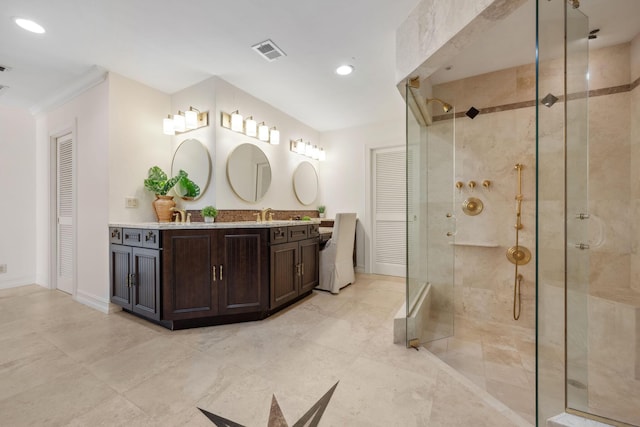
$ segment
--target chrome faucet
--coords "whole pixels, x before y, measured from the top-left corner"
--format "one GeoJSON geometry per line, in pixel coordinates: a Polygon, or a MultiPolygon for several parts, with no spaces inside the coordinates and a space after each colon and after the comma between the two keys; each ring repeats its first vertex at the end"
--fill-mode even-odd
{"type": "Polygon", "coordinates": [[[186,211],[182,209],[178,209],[174,207],[169,208],[175,212],[176,217],[175,218],[174,222],[179,223],[184,223],[186,220],[186,215],[187,217],[186,211]]]}
{"type": "MultiPolygon", "coordinates": [[[[273,210],[270,208],[264,208],[260,213],[260,217],[262,222],[268,221],[267,220],[267,213],[268,213],[273,210]]],[[[272,215],[274,214],[270,214],[268,218],[270,220],[272,220],[272,215]]]]}

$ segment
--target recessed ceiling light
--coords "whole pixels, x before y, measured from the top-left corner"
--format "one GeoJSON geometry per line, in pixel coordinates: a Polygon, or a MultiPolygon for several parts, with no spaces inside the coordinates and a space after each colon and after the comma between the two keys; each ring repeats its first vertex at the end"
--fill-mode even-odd
{"type": "Polygon", "coordinates": [[[350,74],[354,71],[354,67],[351,65],[341,65],[336,69],[336,73],[340,75],[345,76],[350,74]]]}
{"type": "Polygon", "coordinates": [[[14,21],[17,25],[26,30],[35,33],[40,34],[45,33],[45,29],[42,26],[35,22],[31,20],[20,18],[15,18],[14,21]]]}

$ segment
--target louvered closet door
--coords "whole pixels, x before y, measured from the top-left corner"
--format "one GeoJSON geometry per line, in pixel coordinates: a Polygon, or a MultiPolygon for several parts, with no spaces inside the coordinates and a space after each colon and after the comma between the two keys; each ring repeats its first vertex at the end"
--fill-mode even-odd
{"type": "Polygon", "coordinates": [[[73,143],[71,134],[67,134],[56,139],[57,155],[57,192],[56,196],[57,204],[57,255],[56,253],[57,275],[56,283],[58,289],[71,294],[73,293],[73,262],[74,258],[73,233],[73,204],[74,200],[73,193],[73,143]]]}
{"type": "Polygon", "coordinates": [[[402,276],[406,276],[406,152],[405,147],[381,149],[373,151],[373,207],[374,213],[373,236],[373,272],[379,274],[402,276]]]}

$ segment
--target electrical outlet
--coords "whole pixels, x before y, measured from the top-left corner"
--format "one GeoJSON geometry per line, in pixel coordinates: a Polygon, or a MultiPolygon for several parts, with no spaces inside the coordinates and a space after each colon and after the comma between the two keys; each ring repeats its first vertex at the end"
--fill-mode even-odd
{"type": "Polygon", "coordinates": [[[7,271],[7,264],[0,264],[0,273],[6,273],[7,271]]]}
{"type": "Polygon", "coordinates": [[[128,208],[137,208],[138,206],[138,199],[134,197],[126,197],[125,200],[125,207],[128,208]]]}

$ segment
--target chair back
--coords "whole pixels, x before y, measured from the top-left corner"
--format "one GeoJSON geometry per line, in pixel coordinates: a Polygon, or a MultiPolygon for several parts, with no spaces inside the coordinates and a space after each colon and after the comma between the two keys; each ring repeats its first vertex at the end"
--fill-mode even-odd
{"type": "Polygon", "coordinates": [[[336,243],[336,260],[345,259],[345,258],[351,260],[353,255],[354,244],[356,224],[356,213],[338,213],[335,217],[334,225],[331,239],[336,243]]]}

